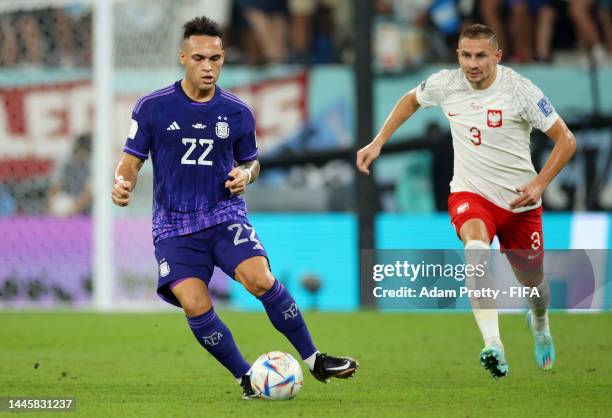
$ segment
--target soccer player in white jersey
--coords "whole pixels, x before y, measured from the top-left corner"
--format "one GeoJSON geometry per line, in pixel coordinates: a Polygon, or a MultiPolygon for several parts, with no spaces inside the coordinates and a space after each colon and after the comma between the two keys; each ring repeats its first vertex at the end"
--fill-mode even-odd
{"type": "MultiPolygon", "coordinates": [[[[457,51],[460,69],[439,71],[407,93],[399,100],[370,144],[358,151],[356,165],[361,172],[369,175],[369,166],[380,154],[383,146],[402,123],[412,116],[420,107],[440,106],[450,123],[454,152],[454,171],[448,203],[451,221],[464,245],[467,263],[477,263],[489,254],[491,241],[497,234],[502,250],[519,250],[506,252],[518,280],[523,286],[537,287],[539,296],[528,299],[535,345],[535,356],[538,366],[545,370],[552,368],[555,354],[546,311],[550,297],[547,283],[543,279],[543,245],[541,196],[545,188],[568,162],[575,152],[575,138],[541,90],[515,71],[499,64],[502,57],[495,34],[488,26],[477,24],[464,29],[460,37],[457,51]],[[533,127],[543,132],[556,144],[540,172],[536,173],[530,158],[530,133],[533,127]]],[[[495,378],[507,375],[508,367],[499,331],[497,310],[492,300],[471,298],[470,303],[485,346],[480,355],[480,362],[495,378]]],[[[465,284],[472,288],[475,284],[473,277],[465,284]]]]}

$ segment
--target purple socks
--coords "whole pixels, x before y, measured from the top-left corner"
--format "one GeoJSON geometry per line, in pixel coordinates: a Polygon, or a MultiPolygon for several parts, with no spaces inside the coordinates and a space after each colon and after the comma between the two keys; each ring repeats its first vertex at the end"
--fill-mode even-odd
{"type": "Polygon", "coordinates": [[[276,329],[282,333],[291,343],[299,353],[302,359],[306,359],[316,352],[317,350],[313,343],[308,329],[295,301],[285,287],[276,279],[274,284],[268,291],[258,298],[262,303],[267,313],[270,320],[276,329]]]}
{"type": "Polygon", "coordinates": [[[215,313],[213,308],[203,314],[192,318],[187,318],[190,327],[194,335],[200,344],[224,366],[237,378],[239,378],[246,374],[250,368],[250,364],[244,359],[237,346],[230,331],[215,313]]]}

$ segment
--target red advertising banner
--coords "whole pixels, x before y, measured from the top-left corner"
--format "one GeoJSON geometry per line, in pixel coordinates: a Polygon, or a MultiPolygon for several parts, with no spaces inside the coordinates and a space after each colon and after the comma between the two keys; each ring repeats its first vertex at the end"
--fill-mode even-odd
{"type": "MultiPolygon", "coordinates": [[[[95,100],[90,80],[0,89],[0,181],[12,181],[49,174],[58,160],[68,155],[77,136],[92,132],[95,100]]],[[[262,81],[238,87],[231,90],[249,104],[254,111],[257,123],[258,143],[263,154],[281,144],[303,127],[308,118],[308,73],[302,72],[294,75],[262,81]]],[[[119,154],[128,131],[132,107],[140,95],[134,94],[116,94],[113,112],[113,135],[114,151],[119,154]]]]}

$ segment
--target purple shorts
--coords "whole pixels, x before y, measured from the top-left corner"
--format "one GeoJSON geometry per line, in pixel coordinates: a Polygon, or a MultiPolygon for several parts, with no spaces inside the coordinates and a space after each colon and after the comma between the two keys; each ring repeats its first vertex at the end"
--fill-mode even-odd
{"type": "Polygon", "coordinates": [[[243,261],[254,256],[263,256],[267,258],[267,254],[251,224],[245,220],[236,220],[222,223],[190,234],[162,239],[155,244],[155,254],[158,264],[158,276],[157,293],[164,301],[180,307],[180,303],[173,293],[171,287],[173,282],[192,277],[199,278],[208,285],[215,265],[225,272],[229,276],[234,277],[235,268],[243,261]]]}

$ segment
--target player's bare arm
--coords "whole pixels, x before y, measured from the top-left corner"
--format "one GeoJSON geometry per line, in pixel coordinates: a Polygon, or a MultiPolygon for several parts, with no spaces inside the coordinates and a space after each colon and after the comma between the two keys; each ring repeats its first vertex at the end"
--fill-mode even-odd
{"type": "Polygon", "coordinates": [[[552,152],[538,175],[530,182],[516,189],[522,194],[510,204],[513,209],[526,206],[534,205],[539,201],[544,190],[548,185],[557,175],[574,155],[576,148],[576,141],[574,135],[560,117],[546,133],[550,139],[555,142],[552,152]]]}
{"type": "Polygon", "coordinates": [[[115,173],[115,182],[112,189],[112,200],[115,205],[123,207],[126,206],[130,203],[131,193],[133,191],[137,181],[138,174],[144,163],[144,161],[128,153],[123,153],[123,155],[117,166],[115,173]]]}
{"type": "Polygon", "coordinates": [[[255,181],[259,175],[260,169],[260,165],[258,161],[254,160],[235,167],[228,173],[230,180],[225,181],[225,187],[230,190],[231,194],[235,196],[242,194],[246,191],[247,185],[255,181]]]}
{"type": "Polygon", "coordinates": [[[385,121],[381,129],[375,137],[369,144],[358,151],[356,161],[357,168],[363,173],[368,175],[370,174],[369,167],[374,160],[379,156],[383,146],[400,126],[417,111],[420,106],[416,96],[416,90],[413,89],[404,95],[396,104],[385,121]]]}

